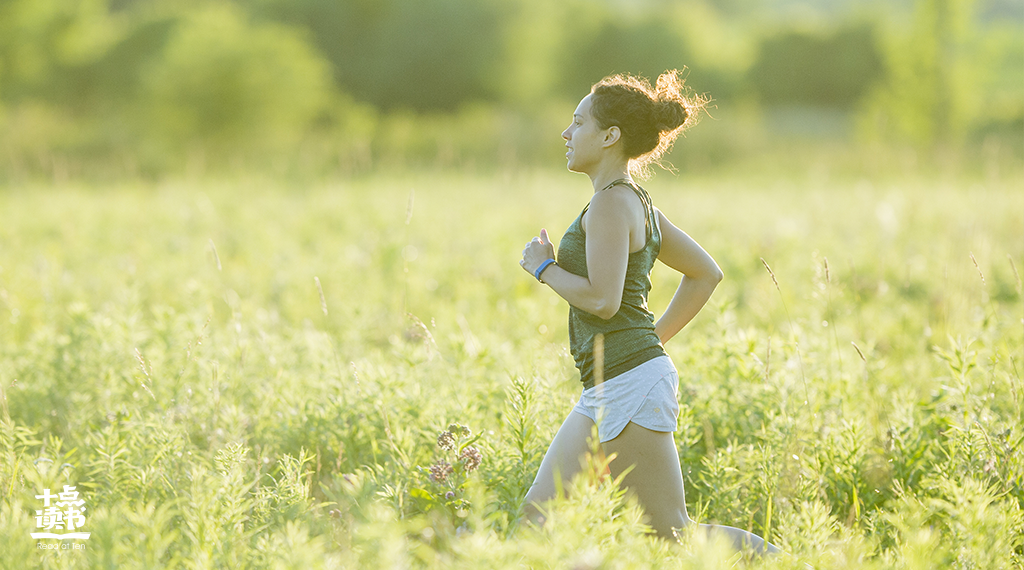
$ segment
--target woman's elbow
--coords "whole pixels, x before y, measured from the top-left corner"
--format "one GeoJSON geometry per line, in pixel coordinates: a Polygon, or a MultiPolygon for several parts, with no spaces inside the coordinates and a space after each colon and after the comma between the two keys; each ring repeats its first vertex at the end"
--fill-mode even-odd
{"type": "Polygon", "coordinates": [[[692,272],[683,272],[684,277],[710,285],[713,287],[718,285],[724,278],[724,273],[717,263],[709,259],[706,263],[696,268],[692,272]]]}
{"type": "Polygon", "coordinates": [[[596,304],[592,313],[596,316],[604,320],[609,320],[617,314],[621,305],[621,299],[617,302],[600,301],[596,304]]]}
{"type": "Polygon", "coordinates": [[[710,279],[716,284],[720,283],[724,278],[724,272],[716,264],[711,274],[710,279]]]}

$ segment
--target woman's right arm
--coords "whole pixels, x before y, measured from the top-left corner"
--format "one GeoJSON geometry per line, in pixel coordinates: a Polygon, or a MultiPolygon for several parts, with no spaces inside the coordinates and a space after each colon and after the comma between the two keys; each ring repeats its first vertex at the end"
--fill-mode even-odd
{"type": "Polygon", "coordinates": [[[706,303],[719,282],[724,278],[723,272],[711,256],[687,234],[672,224],[662,212],[656,209],[661,230],[662,244],[658,259],[668,266],[683,274],[680,284],[669,305],[655,326],[655,331],[663,345],[689,323],[706,303]]]}
{"type": "MultiPolygon", "coordinates": [[[[542,276],[544,282],[571,305],[606,320],[611,319],[620,309],[629,254],[630,210],[630,200],[637,200],[631,190],[620,187],[596,193],[591,200],[588,215],[586,242],[586,259],[588,270],[588,278],[576,275],[554,264],[545,269],[542,276]]],[[[540,239],[535,238],[524,250],[523,268],[531,273],[543,261],[555,253],[545,231],[540,239]]]]}

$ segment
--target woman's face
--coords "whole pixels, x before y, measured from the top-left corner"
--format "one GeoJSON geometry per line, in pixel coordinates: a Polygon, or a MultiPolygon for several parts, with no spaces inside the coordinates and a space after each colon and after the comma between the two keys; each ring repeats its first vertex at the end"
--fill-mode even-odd
{"type": "Polygon", "coordinates": [[[606,129],[601,129],[591,114],[592,100],[589,94],[581,100],[575,111],[572,123],[562,133],[562,137],[566,140],[567,154],[567,166],[570,171],[586,173],[600,160],[606,129]]]}

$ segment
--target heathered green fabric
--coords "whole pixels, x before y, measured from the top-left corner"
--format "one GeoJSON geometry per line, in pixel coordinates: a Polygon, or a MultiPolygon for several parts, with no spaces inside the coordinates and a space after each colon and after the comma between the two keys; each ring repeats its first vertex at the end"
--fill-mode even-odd
{"type": "MultiPolygon", "coordinates": [[[[622,181],[621,184],[629,185],[644,203],[647,214],[647,241],[643,249],[629,254],[620,309],[612,318],[607,320],[570,305],[568,328],[571,353],[579,370],[584,389],[594,386],[594,361],[593,346],[595,335],[602,333],[604,338],[604,355],[603,378],[607,380],[649,360],[667,354],[654,330],[654,315],[647,308],[647,298],[651,287],[650,272],[660,251],[661,235],[651,199],[645,190],[622,181]]],[[[563,235],[557,254],[557,265],[570,272],[583,277],[588,277],[586,258],[586,235],[581,225],[582,217],[589,206],[589,202],[563,235]]]]}

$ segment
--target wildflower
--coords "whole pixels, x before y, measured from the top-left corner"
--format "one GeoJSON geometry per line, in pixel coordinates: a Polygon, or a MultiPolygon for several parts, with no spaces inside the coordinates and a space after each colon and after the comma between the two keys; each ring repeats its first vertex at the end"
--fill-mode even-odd
{"type": "Polygon", "coordinates": [[[465,462],[465,467],[467,471],[473,471],[480,465],[482,458],[481,452],[477,448],[470,446],[466,446],[460,455],[459,459],[465,462]]]}
{"type": "Polygon", "coordinates": [[[470,437],[472,434],[471,429],[467,427],[457,423],[453,423],[448,426],[448,431],[458,435],[462,437],[470,437]]]}
{"type": "Polygon", "coordinates": [[[456,439],[452,432],[447,430],[440,433],[437,439],[437,444],[441,449],[450,451],[455,449],[456,439]]]}
{"type": "Polygon", "coordinates": [[[440,460],[429,468],[431,480],[442,484],[453,471],[453,467],[445,460],[440,460]]]}
{"type": "Polygon", "coordinates": [[[448,500],[450,500],[454,498],[455,497],[455,493],[452,491],[448,491],[445,495],[445,499],[448,500]]]}

